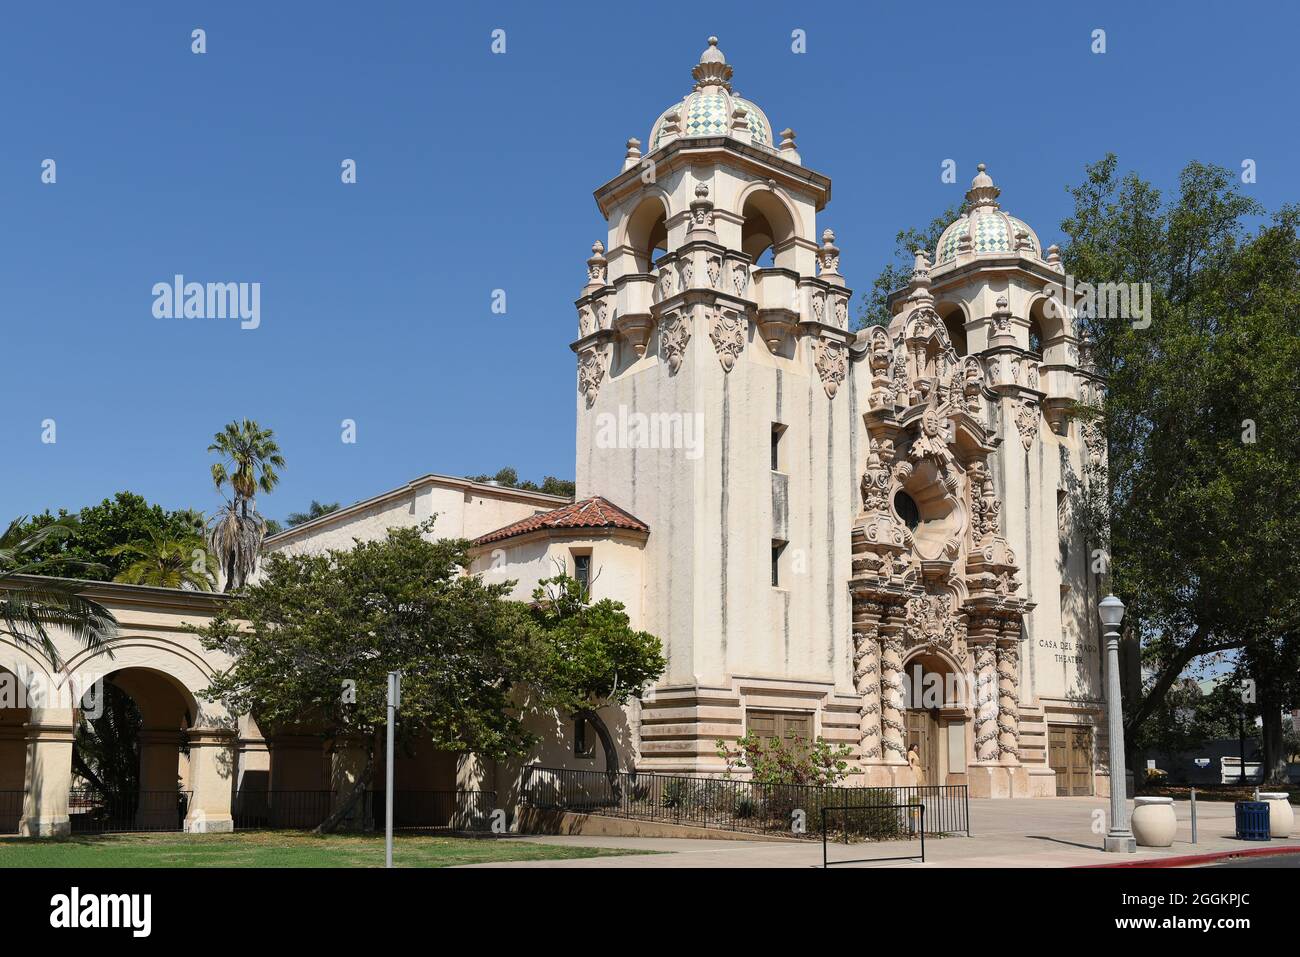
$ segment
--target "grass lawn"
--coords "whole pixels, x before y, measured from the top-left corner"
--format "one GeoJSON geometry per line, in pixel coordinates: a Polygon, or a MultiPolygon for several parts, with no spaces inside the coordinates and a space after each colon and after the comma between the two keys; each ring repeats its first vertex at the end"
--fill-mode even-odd
{"type": "MultiPolygon", "coordinates": [[[[0,839],[0,867],[58,867],[71,868],[120,867],[382,867],[384,860],[383,835],[341,835],[317,836],[300,832],[251,831],[226,834],[123,834],[80,836],[60,840],[0,839]]],[[[429,836],[399,836],[394,839],[394,865],[401,867],[443,867],[479,863],[568,859],[656,852],[529,843],[511,838],[472,838],[429,836]]]]}

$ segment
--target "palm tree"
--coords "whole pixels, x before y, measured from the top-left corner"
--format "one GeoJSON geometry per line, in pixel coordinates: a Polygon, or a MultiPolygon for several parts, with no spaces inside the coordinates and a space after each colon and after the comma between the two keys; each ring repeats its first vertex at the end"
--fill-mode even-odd
{"type": "Polygon", "coordinates": [[[293,527],[336,511],[341,507],[339,502],[323,504],[316,500],[312,500],[307,512],[291,512],[286,518],[286,522],[289,527],[293,527]]]}
{"type": "Polygon", "coordinates": [[[35,531],[25,531],[26,516],[13,520],[0,538],[0,636],[10,637],[16,644],[40,650],[56,669],[62,665],[49,630],[53,626],[66,628],[76,640],[88,648],[96,648],[116,635],[117,622],[110,611],[97,602],[80,595],[78,583],[51,577],[27,579],[18,576],[48,576],[53,567],[88,570],[99,567],[88,563],[36,556],[41,546],[51,540],[69,537],[75,525],[75,518],[61,518],[35,531]]]}
{"type": "Polygon", "coordinates": [[[258,489],[269,494],[280,480],[276,469],[285,467],[285,463],[271,430],[261,428],[255,421],[245,418],[242,423],[232,422],[216,435],[208,450],[223,456],[225,461],[212,464],[211,473],[216,488],[222,493],[229,484],[232,496],[210,525],[208,534],[210,546],[219,559],[227,592],[239,589],[256,569],[257,561],[266,532],[266,522],[257,514],[255,497],[258,489]]]}
{"type": "Polygon", "coordinates": [[[150,530],[149,539],[117,546],[109,550],[110,555],[130,555],[136,559],[113,579],[119,582],[206,592],[215,590],[219,568],[215,557],[199,536],[176,538],[167,537],[155,530],[150,530]]]}

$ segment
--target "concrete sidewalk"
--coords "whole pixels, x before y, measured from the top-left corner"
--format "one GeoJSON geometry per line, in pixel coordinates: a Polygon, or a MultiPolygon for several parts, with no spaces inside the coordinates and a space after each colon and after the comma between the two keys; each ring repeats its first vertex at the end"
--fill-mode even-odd
{"type": "MultiPolygon", "coordinates": [[[[970,800],[971,836],[926,840],[926,864],[916,859],[847,864],[843,867],[1069,867],[1148,860],[1271,846],[1267,843],[1237,841],[1234,837],[1234,810],[1231,802],[1198,802],[1198,844],[1191,844],[1189,801],[1174,804],[1181,828],[1172,847],[1164,849],[1140,849],[1135,855],[1112,855],[1100,850],[1108,812],[1108,800],[1093,798],[1060,798],[1031,800],[970,800]]],[[[539,843],[658,850],[660,855],[477,865],[515,867],[633,867],[637,868],[722,867],[822,867],[821,841],[790,842],[599,837],[539,835],[507,839],[539,843]]],[[[862,857],[879,858],[918,855],[918,841],[830,846],[830,861],[862,857]]],[[[1275,839],[1271,845],[1300,845],[1300,832],[1286,840],[1275,839]]]]}

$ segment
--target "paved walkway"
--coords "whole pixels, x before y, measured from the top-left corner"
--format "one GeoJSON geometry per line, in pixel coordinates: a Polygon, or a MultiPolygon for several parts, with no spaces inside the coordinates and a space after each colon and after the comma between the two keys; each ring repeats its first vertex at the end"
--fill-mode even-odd
{"type": "MultiPolygon", "coordinates": [[[[1109,801],[1093,798],[1060,798],[1030,800],[970,800],[972,836],[926,840],[926,864],[916,859],[842,865],[851,867],[1062,867],[1094,865],[1264,847],[1271,844],[1235,840],[1233,810],[1231,802],[1198,802],[1198,844],[1191,844],[1189,801],[1174,803],[1180,827],[1171,849],[1141,849],[1134,855],[1105,854],[1101,849],[1109,801]]],[[[540,867],[821,867],[822,847],[820,842],[733,841],[538,835],[508,839],[540,843],[658,850],[662,854],[555,861],[537,861],[473,866],[540,867]]],[[[831,845],[830,860],[864,857],[900,857],[918,854],[918,842],[892,842],[877,844],[831,845]]],[[[1274,840],[1271,845],[1300,845],[1299,830],[1288,841],[1274,840]]]]}

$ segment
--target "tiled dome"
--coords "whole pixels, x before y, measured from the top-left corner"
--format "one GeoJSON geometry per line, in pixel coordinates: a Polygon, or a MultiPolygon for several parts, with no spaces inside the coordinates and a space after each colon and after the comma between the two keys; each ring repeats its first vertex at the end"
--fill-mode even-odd
{"type": "Polygon", "coordinates": [[[695,89],[684,99],[664,110],[654,124],[648,143],[651,151],[661,146],[668,113],[676,111],[679,118],[680,137],[730,136],[731,114],[738,105],[747,111],[747,124],[754,144],[771,149],[773,145],[770,121],[755,103],[732,93],[730,81],[732,70],[717,46],[717,37],[710,37],[708,46],[693,71],[696,81],[695,89]]]}
{"type": "Polygon", "coordinates": [[[1011,253],[1016,249],[1016,234],[1022,231],[1028,234],[1029,251],[1032,256],[1041,259],[1041,246],[1035,231],[1023,221],[1002,211],[998,206],[996,199],[1000,192],[986,172],[984,164],[979,164],[978,173],[965,197],[971,207],[970,211],[946,228],[937,244],[935,265],[944,265],[957,259],[961,239],[970,236],[971,251],[974,255],[1011,253]]]}

